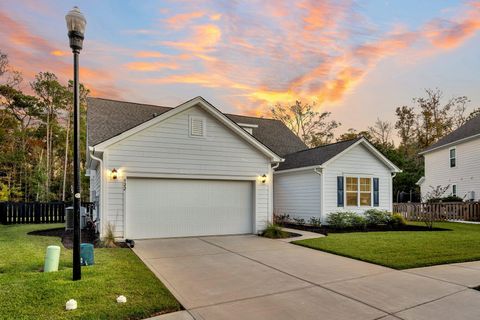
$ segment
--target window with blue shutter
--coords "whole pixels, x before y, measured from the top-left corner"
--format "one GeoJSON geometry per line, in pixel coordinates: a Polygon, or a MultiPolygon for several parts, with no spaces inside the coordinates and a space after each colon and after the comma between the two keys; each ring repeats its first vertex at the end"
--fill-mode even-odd
{"type": "Polygon", "coordinates": [[[339,207],[343,207],[344,205],[344,180],[343,176],[337,176],[337,206],[339,207]]]}
{"type": "Polygon", "coordinates": [[[379,207],[379,178],[373,178],[373,206],[379,207]]]}

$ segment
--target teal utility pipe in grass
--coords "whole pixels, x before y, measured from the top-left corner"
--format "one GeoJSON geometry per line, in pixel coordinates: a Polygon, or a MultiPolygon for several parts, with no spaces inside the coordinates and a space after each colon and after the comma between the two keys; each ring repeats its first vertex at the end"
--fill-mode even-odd
{"type": "Polygon", "coordinates": [[[53,246],[53,245],[47,247],[45,261],[44,268],[44,272],[51,272],[58,271],[59,262],[60,254],[60,247],[58,246],[53,246]]]}

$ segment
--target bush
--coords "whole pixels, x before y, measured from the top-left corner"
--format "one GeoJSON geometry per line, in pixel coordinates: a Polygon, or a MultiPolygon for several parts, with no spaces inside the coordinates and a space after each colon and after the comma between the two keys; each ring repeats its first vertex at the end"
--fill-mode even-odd
{"type": "Polygon", "coordinates": [[[114,228],[112,224],[108,223],[107,225],[107,229],[105,235],[100,244],[102,246],[100,247],[111,248],[115,248],[117,245],[115,241],[114,228]]]}
{"type": "Polygon", "coordinates": [[[309,224],[314,227],[321,227],[321,220],[320,218],[312,217],[309,220],[309,224]]]}
{"type": "Polygon", "coordinates": [[[393,227],[398,227],[406,225],[406,219],[399,213],[395,213],[390,216],[390,218],[388,224],[393,227]]]}
{"type": "Polygon", "coordinates": [[[282,214],[280,215],[274,214],[273,219],[275,224],[281,225],[285,225],[286,223],[290,222],[290,216],[287,214],[282,214]]]}
{"type": "Polygon", "coordinates": [[[261,233],[261,236],[274,239],[286,238],[289,236],[288,232],[284,231],[279,225],[275,224],[268,224],[266,229],[261,233]]]}
{"type": "Polygon", "coordinates": [[[388,224],[391,215],[388,211],[384,210],[374,209],[370,209],[365,211],[364,215],[366,220],[367,225],[373,226],[382,225],[388,224]]]}
{"type": "Polygon", "coordinates": [[[432,198],[426,201],[429,203],[449,202],[463,202],[463,199],[457,196],[449,195],[451,196],[432,198]]]}
{"type": "Polygon", "coordinates": [[[348,217],[347,215],[347,219],[349,219],[349,224],[354,228],[363,230],[366,229],[366,224],[367,226],[366,220],[364,217],[358,214],[351,212],[350,212],[348,217]]]}
{"type": "Polygon", "coordinates": [[[293,219],[296,224],[302,226],[305,224],[305,219],[296,217],[293,218],[293,219]]]}
{"type": "Polygon", "coordinates": [[[327,219],[327,224],[331,227],[335,229],[342,229],[347,228],[352,226],[351,223],[351,215],[355,213],[349,212],[336,212],[334,213],[330,213],[327,219]]]}

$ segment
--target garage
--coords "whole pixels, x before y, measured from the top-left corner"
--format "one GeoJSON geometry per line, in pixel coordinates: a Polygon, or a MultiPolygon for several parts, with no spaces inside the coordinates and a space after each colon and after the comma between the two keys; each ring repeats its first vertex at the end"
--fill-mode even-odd
{"type": "Polygon", "coordinates": [[[216,235],[244,234],[253,232],[253,181],[247,181],[178,179],[162,179],[128,178],[126,190],[126,239],[138,239],[216,235]]]}

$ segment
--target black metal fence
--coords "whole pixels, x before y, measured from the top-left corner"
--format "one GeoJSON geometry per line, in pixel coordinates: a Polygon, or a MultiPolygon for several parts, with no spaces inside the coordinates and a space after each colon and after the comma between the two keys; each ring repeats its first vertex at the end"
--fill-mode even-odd
{"type": "MultiPolygon", "coordinates": [[[[72,205],[71,203],[59,202],[0,202],[0,224],[32,224],[55,223],[65,223],[65,208],[72,205]]],[[[87,214],[91,215],[94,208],[94,203],[86,202],[81,204],[87,209],[87,214]]]]}

